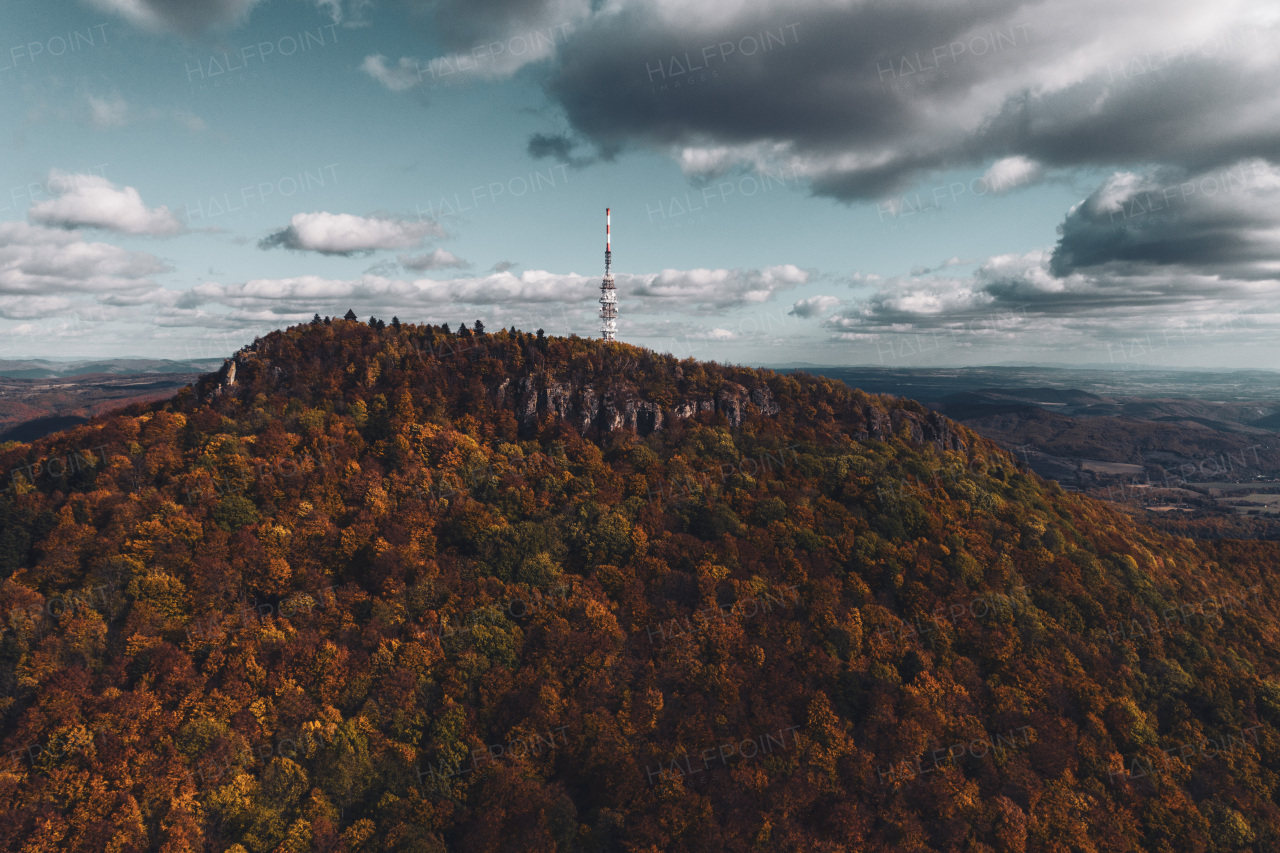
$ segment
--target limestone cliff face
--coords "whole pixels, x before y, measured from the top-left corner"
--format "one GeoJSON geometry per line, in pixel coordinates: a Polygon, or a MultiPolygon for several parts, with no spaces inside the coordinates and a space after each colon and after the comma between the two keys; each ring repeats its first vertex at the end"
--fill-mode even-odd
{"type": "Polygon", "coordinates": [[[888,413],[869,407],[864,412],[866,427],[865,437],[883,441],[905,428],[909,441],[918,444],[930,443],[941,450],[961,451],[967,446],[967,441],[955,428],[955,424],[936,411],[923,413],[902,409],[891,409],[888,413]]]}
{"type": "MultiPolygon", "coordinates": [[[[540,373],[518,377],[511,391],[506,380],[495,391],[495,401],[501,405],[510,401],[523,434],[531,434],[540,418],[549,415],[566,420],[583,433],[628,430],[644,437],[674,422],[706,413],[722,414],[730,427],[739,428],[747,418],[776,416],[781,410],[769,387],[762,382],[751,388],[725,381],[713,395],[683,399],[667,408],[645,398],[637,389],[622,380],[605,391],[589,383],[576,384],[540,373]]],[[[870,404],[845,413],[854,421],[857,438],[885,440],[904,431],[912,443],[933,445],[941,450],[963,451],[970,441],[938,412],[893,408],[887,411],[870,404]]]]}
{"type": "MultiPolygon", "coordinates": [[[[768,387],[763,385],[750,390],[735,383],[726,383],[711,397],[685,400],[667,408],[647,399],[626,382],[617,383],[605,391],[587,383],[577,385],[542,374],[521,376],[515,383],[514,406],[517,420],[523,432],[532,431],[539,419],[548,414],[568,421],[584,433],[595,430],[605,433],[621,430],[631,431],[643,436],[660,430],[673,419],[682,419],[706,412],[722,413],[732,427],[739,427],[745,418],[753,413],[769,416],[780,411],[768,387]]],[[[505,402],[508,395],[504,386],[495,399],[505,402]]]]}
{"type": "Polygon", "coordinates": [[[627,389],[621,393],[611,390],[602,393],[590,385],[575,387],[569,382],[554,379],[544,374],[525,375],[516,380],[514,410],[522,432],[531,431],[540,418],[548,414],[568,421],[584,433],[596,427],[604,433],[626,428],[645,434],[661,428],[662,412],[653,404],[642,401],[627,389]],[[639,416],[642,411],[648,413],[643,417],[639,416]]]}

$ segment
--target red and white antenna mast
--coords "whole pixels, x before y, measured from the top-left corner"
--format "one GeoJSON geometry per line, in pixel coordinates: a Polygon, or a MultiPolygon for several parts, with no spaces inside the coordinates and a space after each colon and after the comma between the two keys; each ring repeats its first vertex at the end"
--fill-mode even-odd
{"type": "Polygon", "coordinates": [[[610,270],[611,262],[611,242],[610,209],[606,207],[606,237],[605,270],[601,286],[600,310],[602,341],[615,341],[617,328],[617,296],[613,277],[610,270]]]}

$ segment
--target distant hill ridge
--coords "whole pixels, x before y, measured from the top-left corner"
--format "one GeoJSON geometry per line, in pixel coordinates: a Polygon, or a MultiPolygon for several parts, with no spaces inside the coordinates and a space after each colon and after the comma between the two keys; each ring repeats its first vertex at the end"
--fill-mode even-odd
{"type": "Polygon", "coordinates": [[[0,377],[27,379],[56,378],[97,375],[118,375],[156,373],[182,373],[203,372],[216,369],[220,359],[175,360],[161,359],[131,359],[120,358],[92,360],[53,360],[37,359],[15,360],[0,360],[0,377]]]}

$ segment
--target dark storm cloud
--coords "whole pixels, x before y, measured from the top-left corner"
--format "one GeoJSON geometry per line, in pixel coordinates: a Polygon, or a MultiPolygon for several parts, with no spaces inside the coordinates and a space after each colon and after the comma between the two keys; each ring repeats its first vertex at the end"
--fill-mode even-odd
{"type": "Polygon", "coordinates": [[[573,152],[579,147],[579,143],[563,134],[534,134],[528,140],[527,151],[530,156],[536,159],[551,159],[578,169],[595,162],[599,158],[587,156],[575,156],[573,152]]]}
{"type": "Polygon", "coordinates": [[[559,49],[547,89],[563,108],[574,131],[597,145],[722,148],[741,160],[788,159],[810,177],[815,193],[845,200],[883,197],[938,169],[984,166],[1016,155],[1061,168],[1157,162],[1189,169],[1206,169],[1248,157],[1280,157],[1280,137],[1269,117],[1280,107],[1280,73],[1267,47],[1275,43],[1275,29],[1230,17],[1239,12],[1225,8],[1216,18],[1190,2],[1123,6],[1055,0],[1036,5],[990,0],[960,5],[878,4],[839,8],[788,4],[752,6],[706,27],[694,5],[687,16],[663,16],[649,6],[630,5],[615,13],[594,15],[559,49]],[[1201,28],[1187,34],[1188,13],[1197,13],[1201,28]]]}
{"type": "Polygon", "coordinates": [[[1056,277],[1087,269],[1121,272],[1147,267],[1179,267],[1243,279],[1275,279],[1280,251],[1280,171],[1258,159],[1207,172],[1193,174],[1165,168],[1145,177],[1126,172],[1117,174],[1070,211],[1059,228],[1060,236],[1049,264],[1056,277]]]}
{"type": "MultiPolygon", "coordinates": [[[[909,104],[885,96],[877,70],[893,63],[896,45],[946,44],[954,35],[985,19],[994,20],[1016,3],[984,4],[986,9],[879,7],[856,13],[833,9],[777,8],[751,12],[715,29],[698,29],[678,21],[664,22],[648,9],[632,7],[614,17],[592,19],[591,25],[578,31],[562,53],[556,73],[548,85],[578,129],[600,142],[647,141],[678,144],[702,135],[726,144],[795,138],[816,149],[893,141],[912,126],[909,104]]],[[[943,81],[944,88],[964,86],[960,79],[943,81]]]]}
{"type": "MultiPolygon", "coordinates": [[[[1056,166],[1126,162],[1164,162],[1194,169],[1217,166],[1247,157],[1280,158],[1280,135],[1257,120],[1276,105],[1276,88],[1280,81],[1274,66],[1254,69],[1239,56],[1224,58],[1192,56],[1158,73],[1120,59],[1103,72],[1062,92],[1009,103],[985,134],[986,141],[1018,147],[1022,153],[1056,166]]],[[[1257,38],[1236,31],[1222,41],[1257,48],[1257,38]]]]}

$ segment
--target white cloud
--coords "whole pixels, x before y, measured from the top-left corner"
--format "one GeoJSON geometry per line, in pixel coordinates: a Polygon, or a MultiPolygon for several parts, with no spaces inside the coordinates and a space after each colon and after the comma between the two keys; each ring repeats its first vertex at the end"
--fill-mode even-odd
{"type": "Polygon", "coordinates": [[[1280,318],[1275,303],[1268,305],[1280,281],[1254,281],[1227,278],[1207,271],[1149,266],[1121,272],[1102,270],[1055,276],[1050,270],[1051,251],[1040,250],[1024,254],[992,256],[968,277],[898,277],[885,279],[880,290],[838,311],[821,322],[838,340],[863,341],[885,336],[946,335],[954,343],[1046,350],[1056,361],[1073,346],[1099,346],[1147,333],[1199,329],[1202,345],[1210,342],[1203,332],[1206,323],[1220,329],[1231,328],[1237,343],[1245,341],[1243,332],[1252,326],[1265,341],[1280,330],[1280,318]]]}
{"type": "Polygon", "coordinates": [[[744,159],[740,153],[723,146],[704,148],[686,146],[681,148],[676,156],[681,169],[687,176],[703,178],[717,176],[744,159]]]}
{"type": "Polygon", "coordinates": [[[384,55],[370,55],[362,62],[360,69],[392,91],[399,92],[412,88],[422,82],[424,70],[416,60],[403,56],[394,67],[388,66],[384,55]]]}
{"type": "MultiPolygon", "coordinates": [[[[495,312],[514,307],[583,308],[593,313],[598,295],[599,276],[531,270],[516,274],[509,271],[439,280],[423,278],[406,280],[368,273],[354,279],[333,279],[316,276],[253,280],[230,284],[204,283],[182,293],[175,306],[188,311],[204,305],[219,305],[236,311],[281,316],[310,316],[313,311],[342,313],[351,306],[361,313],[398,313],[403,317],[415,310],[434,310],[454,306],[482,307],[495,312]]],[[[660,273],[616,276],[623,308],[628,317],[660,314],[664,312],[707,313],[757,305],[774,293],[804,284],[810,274],[789,264],[758,270],[665,270],[660,273]]]]}
{"type": "Polygon", "coordinates": [[[1040,163],[1020,155],[1016,155],[1000,159],[991,165],[982,176],[982,185],[987,191],[997,194],[1002,194],[1019,187],[1026,187],[1036,183],[1043,177],[1043,168],[1040,163]]]}
{"type": "Polygon", "coordinates": [[[820,316],[841,303],[838,297],[826,295],[820,295],[800,300],[794,303],[790,314],[799,317],[806,318],[820,316]]]}
{"type": "Polygon", "coordinates": [[[101,129],[108,129],[122,127],[128,124],[130,115],[129,105],[125,99],[117,95],[110,98],[101,98],[94,96],[88,96],[89,112],[89,121],[92,126],[101,129]]]}
{"type": "Polygon", "coordinates": [[[295,214],[291,218],[289,226],[264,238],[259,245],[263,248],[283,247],[301,251],[312,251],[323,254],[346,255],[390,249],[405,249],[418,248],[427,237],[443,236],[443,230],[433,221],[419,221],[316,212],[295,214]]]}
{"type": "Polygon", "coordinates": [[[545,0],[518,3],[504,9],[501,3],[488,5],[482,10],[470,3],[443,0],[434,6],[438,35],[445,41],[448,52],[425,61],[402,56],[394,67],[389,67],[385,56],[378,54],[368,56],[360,68],[392,91],[403,91],[419,85],[455,84],[466,78],[488,81],[508,78],[526,66],[555,57],[560,46],[570,38],[575,28],[592,13],[588,0],[545,0]]]}
{"type": "Polygon", "coordinates": [[[615,276],[622,298],[640,299],[648,310],[675,310],[711,312],[768,301],[777,293],[797,287],[809,281],[810,273],[794,265],[787,264],[768,267],[760,270],[724,269],[663,270],[659,273],[640,276],[623,274],[615,276]]]}
{"type": "Polygon", "coordinates": [[[140,293],[153,290],[157,287],[150,277],[171,270],[168,265],[150,254],[127,250],[102,242],[86,242],[74,232],[43,227],[22,222],[0,222],[0,294],[12,305],[23,306],[18,316],[33,316],[40,311],[61,309],[61,304],[44,303],[39,300],[59,295],[140,293]]]}
{"type": "Polygon", "coordinates": [[[1056,247],[988,257],[969,275],[932,275],[944,269],[968,263],[956,258],[935,269],[914,268],[910,275],[857,282],[875,288],[821,323],[842,340],[865,340],[878,335],[951,334],[960,338],[1006,341],[1025,348],[1067,349],[1070,341],[1100,345],[1144,335],[1176,335],[1185,343],[1188,330],[1199,330],[1193,341],[1209,346],[1204,328],[1229,329],[1237,342],[1258,341],[1269,344],[1280,329],[1280,168],[1256,157],[1202,172],[1167,168],[1112,173],[1084,200],[1072,206],[1059,227],[1056,247]]]}
{"type": "Polygon", "coordinates": [[[136,189],[128,186],[120,188],[103,177],[89,174],[73,174],[52,170],[47,184],[57,197],[34,203],[27,214],[32,221],[63,228],[98,228],[123,234],[153,236],[165,236],[181,233],[186,229],[169,207],[147,208],[136,189]]]}
{"type": "Polygon", "coordinates": [[[466,268],[470,263],[443,249],[437,249],[423,255],[413,256],[402,254],[397,256],[398,263],[406,269],[418,272],[437,269],[450,268],[466,268]]]}
{"type": "MultiPolygon", "coordinates": [[[[65,296],[46,296],[4,295],[0,294],[0,317],[12,320],[28,320],[45,318],[67,313],[74,305],[73,300],[65,296]]],[[[11,334],[21,336],[25,335],[29,336],[44,330],[32,324],[22,324],[9,329],[11,334]]]]}
{"type": "MultiPolygon", "coordinates": [[[[194,38],[210,32],[227,30],[245,22],[251,11],[264,0],[88,0],[93,6],[118,15],[138,27],[155,32],[167,32],[194,38]]],[[[373,6],[373,0],[314,0],[315,7],[329,16],[334,23],[349,27],[367,27],[365,15],[373,6]]]]}
{"type": "Polygon", "coordinates": [[[193,37],[208,30],[228,28],[243,21],[259,0],[195,0],[191,2],[176,2],[172,0],[89,0],[92,4],[100,9],[117,14],[137,26],[154,31],[167,31],[193,37]]]}
{"type": "Polygon", "coordinates": [[[201,117],[189,111],[183,110],[178,110],[173,113],[174,120],[180,125],[192,133],[199,133],[207,130],[207,124],[201,117]]]}
{"type": "Polygon", "coordinates": [[[508,272],[439,281],[429,279],[403,280],[368,274],[352,280],[328,279],[318,276],[303,276],[281,279],[258,279],[230,285],[207,283],[184,293],[183,307],[214,303],[242,310],[288,313],[312,310],[310,306],[332,305],[334,310],[348,303],[358,304],[365,312],[452,305],[499,305],[516,302],[555,302],[589,298],[591,293],[585,286],[591,279],[571,274],[563,275],[540,271],[528,271],[517,276],[508,272]]]}
{"type": "Polygon", "coordinates": [[[357,28],[370,26],[365,15],[374,7],[373,0],[315,0],[316,7],[329,14],[333,22],[349,28],[357,28]]]}

